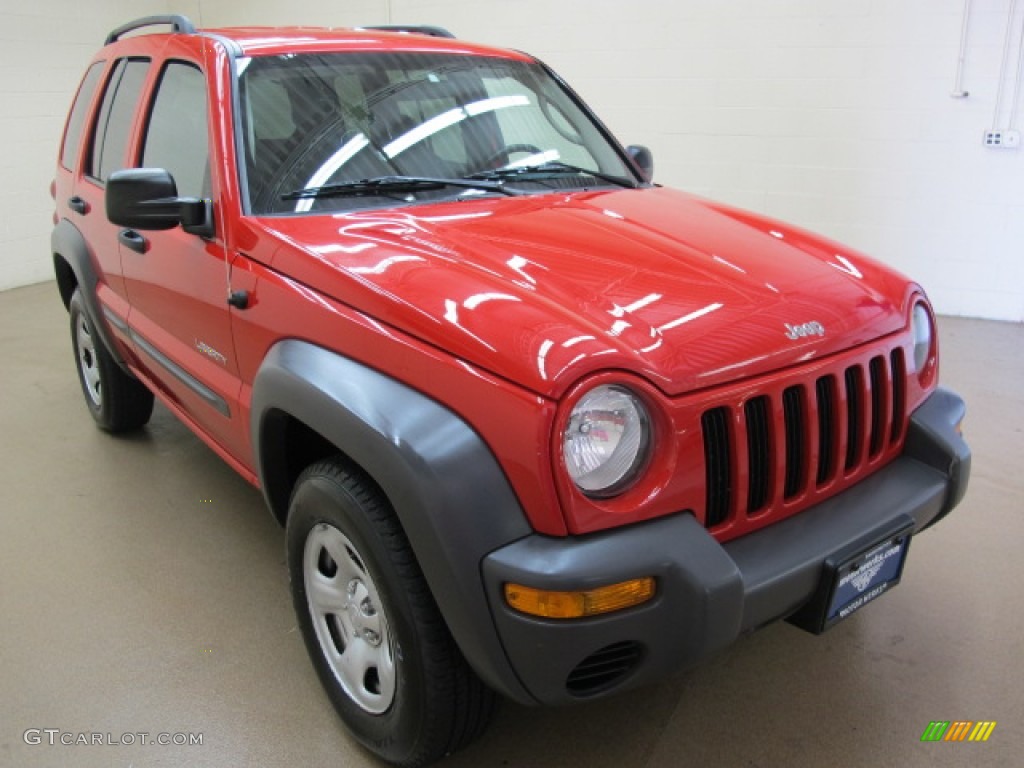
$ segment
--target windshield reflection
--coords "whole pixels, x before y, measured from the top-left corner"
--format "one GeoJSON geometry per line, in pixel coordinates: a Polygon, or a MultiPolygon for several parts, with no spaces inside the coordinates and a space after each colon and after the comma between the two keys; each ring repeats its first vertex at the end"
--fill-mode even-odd
{"type": "Polygon", "coordinates": [[[531,168],[556,161],[574,167],[572,172],[526,175],[501,181],[530,193],[587,188],[607,183],[586,172],[636,179],[619,152],[588,115],[539,64],[517,60],[455,54],[352,52],[251,57],[238,73],[240,120],[249,205],[252,213],[299,213],[348,210],[490,194],[501,190],[452,187],[359,189],[347,194],[305,196],[300,199],[281,200],[285,194],[395,176],[456,179],[507,168],[531,168]]]}

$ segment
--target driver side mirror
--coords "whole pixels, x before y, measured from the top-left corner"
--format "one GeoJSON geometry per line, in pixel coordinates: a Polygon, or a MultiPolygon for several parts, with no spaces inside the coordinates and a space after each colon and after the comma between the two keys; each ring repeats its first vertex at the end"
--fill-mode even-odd
{"type": "Polygon", "coordinates": [[[630,157],[639,171],[644,181],[649,183],[653,181],[654,165],[653,154],[646,146],[638,145],[631,145],[626,148],[630,157]]]}
{"type": "Polygon", "coordinates": [[[105,194],[106,217],[116,225],[139,230],[168,230],[180,225],[188,233],[211,238],[214,234],[212,203],[209,199],[178,197],[175,181],[168,171],[158,168],[134,168],[113,172],[108,179],[105,194]]]}

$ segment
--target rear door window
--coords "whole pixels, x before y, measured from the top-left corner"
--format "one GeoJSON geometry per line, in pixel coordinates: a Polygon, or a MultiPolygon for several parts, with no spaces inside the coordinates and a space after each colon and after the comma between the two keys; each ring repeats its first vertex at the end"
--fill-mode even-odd
{"type": "Polygon", "coordinates": [[[95,125],[88,169],[88,175],[104,183],[111,173],[124,167],[126,163],[126,151],[143,86],[150,62],[142,59],[122,59],[116,65],[107,85],[103,100],[95,125]]]}

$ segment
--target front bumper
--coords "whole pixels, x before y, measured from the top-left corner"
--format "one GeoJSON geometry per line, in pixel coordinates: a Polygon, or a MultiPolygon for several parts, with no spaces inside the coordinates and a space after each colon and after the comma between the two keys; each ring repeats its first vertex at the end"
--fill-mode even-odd
{"type": "Polygon", "coordinates": [[[483,577],[495,624],[513,670],[537,703],[568,703],[655,681],[673,668],[695,665],[756,628],[794,613],[816,595],[825,559],[834,553],[876,541],[877,533],[906,516],[913,520],[915,534],[944,517],[963,497],[970,473],[970,450],[957,430],[966,407],[956,394],[940,388],[912,415],[904,454],[855,486],[800,514],[721,545],[688,513],[568,540],[532,535],[492,552],[483,562],[483,577]],[[655,576],[659,588],[656,598],[643,606],[600,617],[569,621],[544,620],[512,611],[503,600],[503,586],[508,581],[548,590],[586,589],[644,576],[655,576]]]}

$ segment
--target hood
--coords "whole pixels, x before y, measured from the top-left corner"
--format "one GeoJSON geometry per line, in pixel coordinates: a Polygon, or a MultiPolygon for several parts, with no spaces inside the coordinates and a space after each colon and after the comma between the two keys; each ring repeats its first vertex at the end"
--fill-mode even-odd
{"type": "Polygon", "coordinates": [[[643,376],[672,396],[768,372],[837,352],[906,327],[905,306],[914,287],[903,277],[860,254],[786,225],[665,188],[473,199],[444,204],[331,215],[256,219],[254,223],[282,241],[270,258],[271,267],[378,320],[543,395],[556,397],[581,378],[598,370],[625,369],[643,376]]]}

